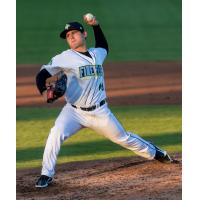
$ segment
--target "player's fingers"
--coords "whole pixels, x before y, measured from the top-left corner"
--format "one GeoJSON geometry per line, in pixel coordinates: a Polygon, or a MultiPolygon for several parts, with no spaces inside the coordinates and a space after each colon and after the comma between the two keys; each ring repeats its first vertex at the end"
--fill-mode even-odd
{"type": "Polygon", "coordinates": [[[87,24],[93,26],[91,25],[96,25],[97,23],[96,17],[94,16],[95,17],[90,20],[87,19],[86,15],[84,15],[83,18],[86,23],[87,24]]]}
{"type": "Polygon", "coordinates": [[[86,15],[83,15],[83,18],[86,23],[87,21],[86,15]]]}

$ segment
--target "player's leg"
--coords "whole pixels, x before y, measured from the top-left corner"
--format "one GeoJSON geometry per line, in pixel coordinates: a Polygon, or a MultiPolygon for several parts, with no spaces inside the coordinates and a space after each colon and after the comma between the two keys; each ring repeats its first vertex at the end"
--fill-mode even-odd
{"type": "MultiPolygon", "coordinates": [[[[74,110],[70,105],[66,105],[62,110],[55,122],[54,126],[51,130],[48,137],[45,148],[43,156],[42,168],[41,175],[43,175],[44,176],[40,179],[44,178],[44,182],[50,177],[51,179],[55,173],[55,168],[58,152],[59,154],[60,147],[63,142],[68,138],[80,130],[80,129],[84,127],[80,124],[79,119],[76,112],[74,112],[74,110]]],[[[40,183],[36,183],[36,187],[40,187],[40,183]]],[[[45,187],[49,185],[47,183],[47,185],[45,187]]]]}
{"type": "Polygon", "coordinates": [[[126,132],[122,125],[121,124],[116,118],[111,111],[107,108],[104,108],[105,111],[96,117],[97,123],[93,123],[93,127],[92,128],[99,133],[110,139],[112,141],[124,147],[133,151],[137,154],[148,159],[155,159],[157,155],[157,157],[162,157],[166,155],[166,152],[163,151],[151,143],[145,140],[139,136],[135,134],[130,132],[126,132]]]}

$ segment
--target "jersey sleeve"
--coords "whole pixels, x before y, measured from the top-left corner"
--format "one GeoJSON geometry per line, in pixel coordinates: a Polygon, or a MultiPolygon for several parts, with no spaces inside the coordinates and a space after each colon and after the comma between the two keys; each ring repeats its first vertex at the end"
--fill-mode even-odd
{"type": "Polygon", "coordinates": [[[59,60],[57,56],[56,56],[54,57],[53,57],[49,63],[42,66],[41,70],[44,69],[46,69],[52,76],[56,74],[57,73],[62,70],[62,66],[60,61],[59,60]]]}
{"type": "Polygon", "coordinates": [[[108,54],[109,49],[107,41],[103,32],[100,26],[101,25],[95,25],[97,26],[93,26],[94,35],[95,39],[95,43],[96,41],[95,46],[96,48],[100,47],[106,49],[106,50],[108,54]]]}
{"type": "Polygon", "coordinates": [[[107,50],[103,48],[99,47],[100,48],[90,48],[89,50],[93,52],[95,55],[96,59],[97,59],[99,64],[103,64],[104,61],[107,55],[107,50]]]}

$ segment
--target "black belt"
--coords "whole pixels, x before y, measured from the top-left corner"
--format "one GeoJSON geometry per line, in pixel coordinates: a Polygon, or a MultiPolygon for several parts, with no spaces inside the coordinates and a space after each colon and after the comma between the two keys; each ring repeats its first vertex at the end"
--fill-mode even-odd
{"type": "MultiPolygon", "coordinates": [[[[84,107],[80,107],[81,110],[88,111],[92,111],[96,109],[98,107],[100,107],[106,103],[106,100],[105,99],[103,100],[99,103],[99,106],[94,105],[94,106],[89,107],[85,108],[84,107]]],[[[72,106],[72,107],[77,108],[77,106],[73,105],[72,106]]]]}

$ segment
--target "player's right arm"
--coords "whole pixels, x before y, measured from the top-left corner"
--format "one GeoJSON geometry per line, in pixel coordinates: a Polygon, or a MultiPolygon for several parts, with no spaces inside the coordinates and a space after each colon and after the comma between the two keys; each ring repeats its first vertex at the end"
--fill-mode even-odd
{"type": "Polygon", "coordinates": [[[108,44],[104,34],[100,26],[98,21],[97,20],[95,16],[94,17],[91,21],[87,21],[87,19],[85,17],[84,15],[84,21],[89,25],[93,27],[94,34],[95,40],[95,47],[98,48],[102,48],[106,49],[108,55],[109,49],[108,44]]]}
{"type": "Polygon", "coordinates": [[[95,47],[98,48],[98,47],[106,49],[107,53],[109,52],[108,44],[106,39],[101,28],[99,24],[94,26],[93,25],[93,29],[95,38],[95,43],[96,41],[95,47]]]}

